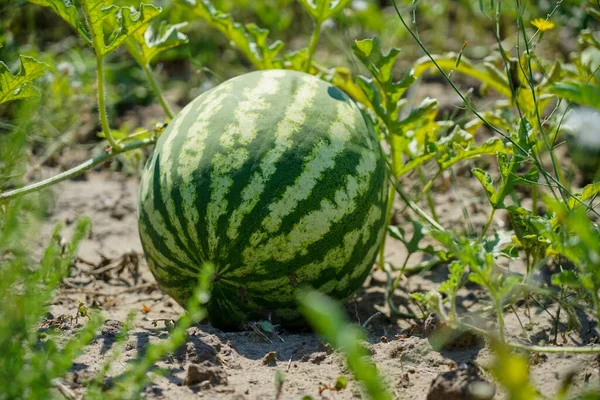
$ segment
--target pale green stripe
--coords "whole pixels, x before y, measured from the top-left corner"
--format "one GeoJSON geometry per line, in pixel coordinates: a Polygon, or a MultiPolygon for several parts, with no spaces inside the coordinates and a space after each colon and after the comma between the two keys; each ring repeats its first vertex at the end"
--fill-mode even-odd
{"type": "Polygon", "coordinates": [[[243,253],[244,263],[249,266],[253,266],[270,259],[275,259],[279,261],[290,261],[298,255],[305,255],[309,245],[321,239],[330,229],[332,225],[356,210],[356,199],[369,189],[373,173],[377,167],[375,153],[367,149],[362,149],[359,163],[356,168],[355,175],[347,175],[346,180],[346,185],[335,192],[334,201],[323,199],[320,204],[321,209],[313,211],[301,218],[299,222],[294,226],[290,233],[273,237],[264,244],[259,244],[269,237],[266,232],[255,232],[250,239],[250,244],[243,253]]]}
{"type": "MultiPolygon", "coordinates": [[[[192,265],[196,264],[198,260],[191,261],[184,250],[179,248],[175,240],[174,234],[188,249],[193,247],[187,242],[184,230],[176,214],[176,205],[172,195],[173,185],[172,173],[173,167],[173,163],[175,158],[172,153],[174,140],[180,135],[179,130],[183,122],[186,118],[188,114],[198,112],[197,107],[202,98],[198,97],[187,105],[175,118],[172,126],[169,127],[170,131],[166,139],[162,144],[159,154],[155,157],[154,162],[156,162],[156,157],[159,157],[160,167],[160,177],[154,177],[154,164],[148,175],[152,178],[160,180],[161,197],[170,223],[174,228],[175,232],[169,231],[166,226],[166,222],[161,214],[154,205],[154,200],[153,195],[146,199],[145,204],[145,210],[153,227],[165,240],[166,245],[172,253],[177,255],[178,259],[182,262],[192,265]]],[[[153,194],[152,189],[148,193],[153,194]]]]}
{"type": "Polygon", "coordinates": [[[338,102],[337,111],[337,120],[331,124],[328,134],[329,143],[322,141],[314,148],[310,155],[305,158],[302,172],[291,186],[287,188],[280,200],[269,205],[270,213],[263,221],[262,225],[266,231],[273,233],[280,229],[283,218],[295,210],[299,202],[308,198],[311,194],[312,190],[322,177],[325,170],[335,167],[335,159],[349,140],[351,135],[355,128],[355,119],[351,117],[354,111],[350,104],[345,102],[338,102]]]}
{"type": "MultiPolygon", "coordinates": [[[[342,244],[331,249],[321,261],[308,264],[298,269],[294,272],[301,282],[314,282],[324,270],[334,268],[338,274],[343,268],[347,267],[359,242],[365,244],[371,237],[370,235],[376,222],[380,220],[382,215],[382,208],[376,205],[372,205],[369,210],[366,223],[363,228],[346,233],[342,244]]],[[[261,296],[267,300],[275,301],[279,298],[284,298],[293,294],[293,288],[289,283],[289,278],[286,277],[270,281],[261,282],[260,287],[261,296]]],[[[364,271],[364,264],[356,268],[353,274],[347,274],[339,283],[339,287],[343,287],[348,284],[350,278],[361,271],[364,271]]],[[[334,285],[328,283],[326,289],[331,292],[339,282],[334,280],[334,285]]]]}
{"type": "MultiPolygon", "coordinates": [[[[199,222],[200,216],[197,204],[196,205],[197,197],[198,184],[193,178],[193,174],[197,171],[204,153],[206,145],[206,140],[211,133],[208,128],[211,117],[221,110],[222,102],[227,95],[230,88],[228,84],[223,84],[206,96],[202,102],[204,106],[192,124],[179,152],[177,162],[177,175],[181,178],[180,193],[182,200],[182,205],[186,228],[192,243],[199,244],[199,240],[197,226],[199,222]]],[[[193,247],[199,252],[199,259],[205,262],[206,258],[202,250],[202,246],[197,245],[193,247]]]]}
{"type": "Polygon", "coordinates": [[[207,235],[209,258],[214,259],[219,242],[217,235],[219,218],[225,214],[228,204],[226,198],[233,183],[231,172],[240,169],[248,159],[249,155],[246,147],[256,136],[258,131],[257,124],[262,112],[270,107],[272,103],[266,102],[266,96],[277,93],[279,80],[283,75],[282,71],[273,70],[263,73],[260,80],[255,87],[245,89],[243,95],[245,100],[239,103],[234,113],[236,122],[226,126],[225,130],[219,140],[226,153],[216,153],[210,162],[213,168],[210,187],[211,193],[210,201],[207,207],[207,235]]]}
{"type": "Polygon", "coordinates": [[[311,76],[307,76],[302,81],[285,113],[284,117],[278,125],[275,132],[275,146],[267,152],[261,161],[260,170],[254,173],[247,186],[243,189],[241,194],[242,200],[241,204],[233,211],[227,233],[228,237],[233,240],[238,236],[240,226],[244,217],[252,211],[259,201],[267,182],[276,170],[276,164],[285,152],[290,149],[293,143],[292,138],[295,133],[299,132],[306,118],[306,111],[309,110],[317,93],[317,84],[320,82],[311,76]]]}
{"type": "MultiPolygon", "coordinates": [[[[382,230],[378,232],[377,240],[367,252],[365,257],[360,264],[355,267],[352,273],[344,275],[342,279],[338,281],[334,280],[326,283],[319,288],[318,289],[324,293],[330,293],[331,291],[338,290],[348,287],[349,281],[355,278],[364,272],[367,268],[371,267],[368,264],[372,261],[375,254],[379,247],[382,230]]],[[[364,228],[361,230],[362,242],[364,244],[371,238],[370,234],[375,223],[381,220],[382,214],[382,209],[376,205],[372,205],[369,211],[368,221],[364,228]]]]}
{"type": "MultiPolygon", "coordinates": [[[[344,243],[330,250],[321,261],[308,264],[293,272],[301,283],[313,282],[319,278],[320,273],[326,269],[333,268],[339,271],[347,265],[360,238],[362,233],[359,229],[347,233],[344,237],[344,243]]],[[[260,288],[261,298],[270,301],[277,301],[277,299],[293,297],[293,287],[290,283],[288,277],[283,277],[275,280],[268,280],[260,283],[260,288]]]]}
{"type": "Polygon", "coordinates": [[[144,251],[148,256],[147,261],[150,268],[157,277],[158,282],[163,275],[166,278],[176,270],[180,272],[181,274],[193,277],[195,275],[185,268],[181,268],[178,264],[166,257],[155,247],[153,239],[148,233],[145,227],[140,223],[139,230],[141,240],[144,244],[144,251]],[[159,268],[153,263],[158,263],[160,267],[159,268]]]}
{"type": "MultiPolygon", "coordinates": [[[[173,232],[167,229],[164,218],[159,210],[154,203],[154,191],[152,186],[156,161],[156,155],[147,167],[147,171],[142,176],[140,196],[142,200],[140,205],[146,215],[144,223],[150,224],[160,238],[171,253],[177,256],[183,262],[189,262],[187,255],[180,248],[177,244],[173,232]]],[[[148,239],[152,242],[152,237],[148,239]]],[[[153,240],[159,240],[157,237],[153,240]]]]}

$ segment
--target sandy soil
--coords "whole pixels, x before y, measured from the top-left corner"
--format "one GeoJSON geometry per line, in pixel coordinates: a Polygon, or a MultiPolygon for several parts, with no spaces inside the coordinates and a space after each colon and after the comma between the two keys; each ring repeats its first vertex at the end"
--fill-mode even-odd
{"type": "MultiPolygon", "coordinates": [[[[135,311],[134,326],[128,337],[125,350],[113,365],[109,375],[113,377],[122,373],[130,362],[142,354],[147,344],[163,340],[168,334],[162,324],[152,325],[154,319],[178,319],[183,310],[156,287],[143,258],[137,231],[136,213],[137,179],[106,171],[89,172],[83,179],[64,182],[56,188],[53,207],[41,235],[40,246],[48,239],[53,224],[60,220],[67,224],[66,234],[76,217],[87,214],[92,220],[92,234],[82,244],[78,260],[51,304],[51,317],[76,314],[78,300],[100,310],[106,319],[101,331],[76,361],[64,384],[78,394],[85,392],[84,383],[100,369],[115,346],[116,334],[130,311],[135,311]]],[[[363,398],[359,385],[352,381],[341,356],[325,345],[313,333],[281,332],[281,341],[273,336],[270,344],[251,331],[224,332],[207,325],[200,325],[189,330],[188,342],[174,354],[159,362],[157,366],[167,371],[164,376],[155,375],[152,383],[142,395],[147,398],[274,399],[276,394],[274,379],[277,368],[287,374],[280,399],[299,399],[306,395],[316,398],[341,399],[363,398]],[[319,386],[333,385],[340,374],[348,377],[350,382],[346,389],[338,392],[326,391],[319,395],[319,386]]],[[[494,361],[489,347],[477,340],[465,340],[449,350],[435,351],[419,327],[408,321],[391,316],[385,301],[385,274],[375,270],[360,293],[346,306],[350,319],[361,324],[380,311],[365,328],[369,341],[368,346],[379,369],[398,396],[405,399],[465,399],[469,383],[478,379],[494,381],[484,369],[494,361]]],[[[575,372],[574,387],[580,389],[588,385],[600,385],[600,360],[594,356],[573,355],[569,356],[550,355],[531,358],[532,377],[544,396],[554,395],[566,375],[575,372]]],[[[480,201],[481,189],[466,184],[449,186],[433,195],[441,220],[447,226],[462,226],[466,209],[471,225],[463,229],[482,229],[488,210],[480,201]]],[[[522,322],[529,325],[529,330],[523,331],[514,313],[506,314],[507,334],[511,340],[525,340],[529,343],[549,342],[553,336],[551,319],[546,312],[531,307],[530,319],[520,307],[517,311],[522,322]]],[[[394,294],[395,304],[420,312],[409,300],[409,293],[433,288],[445,279],[446,268],[440,268],[404,280],[394,294]]],[[[580,331],[565,336],[564,343],[574,345],[590,344],[598,339],[597,327],[584,317],[584,326],[580,331]]],[[[461,291],[461,311],[465,312],[482,301],[482,290],[470,286],[461,291]]],[[[400,264],[407,254],[400,243],[389,240],[388,257],[392,263],[400,264]]],[[[66,338],[77,332],[78,326],[65,324],[63,333],[66,338]]],[[[501,214],[494,222],[494,228],[501,228],[505,223],[501,214]]],[[[496,398],[502,398],[502,389],[496,388],[496,398]]],[[[411,258],[409,266],[421,261],[411,258]]],[[[398,218],[397,223],[407,225],[406,221],[398,218]]]]}

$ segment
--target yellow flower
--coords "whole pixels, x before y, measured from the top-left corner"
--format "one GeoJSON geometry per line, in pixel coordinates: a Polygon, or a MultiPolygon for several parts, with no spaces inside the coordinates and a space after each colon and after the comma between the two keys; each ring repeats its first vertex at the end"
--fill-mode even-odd
{"type": "Polygon", "coordinates": [[[535,27],[541,32],[542,32],[553,29],[555,25],[552,21],[549,21],[541,18],[537,18],[530,22],[535,27]]]}

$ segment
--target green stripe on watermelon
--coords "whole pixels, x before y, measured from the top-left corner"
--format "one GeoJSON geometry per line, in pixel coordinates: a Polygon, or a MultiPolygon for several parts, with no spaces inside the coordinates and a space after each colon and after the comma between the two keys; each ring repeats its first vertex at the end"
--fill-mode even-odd
{"type": "Polygon", "coordinates": [[[338,298],[346,299],[359,288],[371,269],[384,230],[387,195],[384,157],[374,134],[355,104],[338,89],[310,75],[291,71],[272,70],[255,72],[235,78],[200,96],[176,116],[159,140],[146,168],[141,184],[139,220],[141,240],[151,269],[161,287],[177,301],[184,304],[196,283],[190,276],[207,260],[217,265],[209,316],[220,327],[239,327],[244,321],[272,316],[274,322],[295,324],[302,320],[295,306],[295,291],[298,286],[310,285],[338,298]]]}

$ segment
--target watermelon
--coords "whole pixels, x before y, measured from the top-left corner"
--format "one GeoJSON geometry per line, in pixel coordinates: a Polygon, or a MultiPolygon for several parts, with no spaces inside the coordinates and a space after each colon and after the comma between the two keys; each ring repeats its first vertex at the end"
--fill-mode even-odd
{"type": "Polygon", "coordinates": [[[200,268],[208,261],[216,266],[208,312],[210,321],[220,328],[240,328],[245,322],[270,318],[275,323],[292,326],[302,323],[296,304],[296,290],[307,285],[340,300],[348,299],[362,284],[372,268],[385,227],[387,188],[385,159],[373,129],[354,102],[339,89],[309,74],[280,70],[269,70],[249,73],[229,80],[197,97],[174,118],[159,139],[142,175],[139,197],[139,233],[148,265],[160,287],[180,304],[185,304],[193,291],[200,268]]]}

